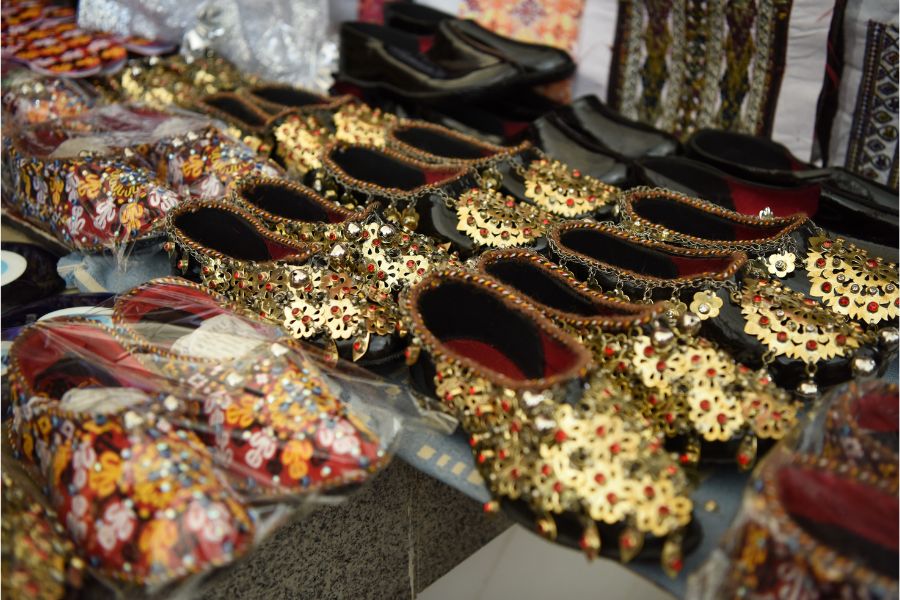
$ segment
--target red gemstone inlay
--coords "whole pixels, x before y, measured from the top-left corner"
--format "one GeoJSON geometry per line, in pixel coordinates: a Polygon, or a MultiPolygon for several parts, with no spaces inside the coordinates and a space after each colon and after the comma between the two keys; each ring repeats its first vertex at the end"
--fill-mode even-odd
{"type": "Polygon", "coordinates": [[[874,269],[878,266],[878,262],[874,259],[870,259],[866,262],[867,265],[870,269],[874,269]]]}
{"type": "Polygon", "coordinates": [[[832,288],[832,284],[829,282],[824,282],[821,287],[822,291],[826,293],[827,293],[831,292],[832,288]]]}
{"type": "Polygon", "coordinates": [[[750,462],[750,457],[744,453],[740,453],[737,457],[737,460],[742,467],[747,466],[750,462]]]}
{"type": "Polygon", "coordinates": [[[838,334],[835,339],[836,344],[839,346],[843,346],[845,345],[847,340],[846,335],[842,334],[838,334]]]}
{"type": "Polygon", "coordinates": [[[821,257],[817,259],[815,263],[817,267],[821,268],[825,267],[826,263],[825,259],[821,257]]]}
{"type": "Polygon", "coordinates": [[[606,482],[605,476],[601,473],[597,473],[594,478],[596,483],[602,485],[606,482]]]}
{"type": "Polygon", "coordinates": [[[702,400],[700,404],[701,409],[705,411],[709,411],[711,409],[711,405],[710,401],[706,400],[702,400]]]}
{"type": "Polygon", "coordinates": [[[843,296],[839,298],[838,302],[840,306],[844,307],[848,306],[850,301],[848,297],[844,296],[843,296]]]}
{"type": "Polygon", "coordinates": [[[759,324],[763,326],[768,326],[770,322],[770,319],[766,316],[762,316],[759,320],[759,324]]]}
{"type": "Polygon", "coordinates": [[[545,464],[542,468],[542,473],[544,476],[548,476],[551,474],[552,470],[550,466],[545,464]]]}
{"type": "Polygon", "coordinates": [[[650,357],[654,355],[655,351],[653,347],[649,346],[647,346],[644,350],[643,352],[646,357],[650,357]]]}
{"type": "Polygon", "coordinates": [[[873,313],[877,312],[879,308],[879,304],[878,303],[873,301],[873,302],[868,303],[867,308],[868,312],[873,313]]]}
{"type": "Polygon", "coordinates": [[[781,343],[782,343],[786,342],[788,338],[788,334],[785,332],[778,332],[776,336],[777,341],[781,343]]]}
{"type": "Polygon", "coordinates": [[[556,482],[553,487],[554,491],[557,493],[561,493],[563,490],[563,486],[561,482],[556,482]]]}
{"type": "Polygon", "coordinates": [[[717,422],[721,425],[725,425],[728,420],[727,416],[723,413],[719,413],[716,418],[717,418],[717,422]]]}
{"type": "Polygon", "coordinates": [[[598,437],[603,437],[605,434],[605,427],[603,426],[598,426],[595,432],[598,437]]]}
{"type": "Polygon", "coordinates": [[[562,443],[563,442],[568,438],[567,434],[563,431],[562,430],[558,430],[555,435],[555,438],[558,443],[562,443]]]}
{"type": "Polygon", "coordinates": [[[814,340],[808,340],[806,344],[806,346],[807,350],[811,351],[815,351],[818,347],[818,343],[814,340]]]}

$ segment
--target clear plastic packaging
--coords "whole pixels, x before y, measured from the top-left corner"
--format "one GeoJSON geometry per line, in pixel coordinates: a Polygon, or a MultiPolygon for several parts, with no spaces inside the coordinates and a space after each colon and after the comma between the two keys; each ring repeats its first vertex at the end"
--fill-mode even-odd
{"type": "Polygon", "coordinates": [[[213,568],[240,558],[277,526],[320,502],[335,503],[386,465],[405,418],[399,404],[412,402],[403,390],[347,365],[331,363],[320,351],[290,339],[279,329],[246,315],[194,283],[167,277],[140,286],[112,300],[112,327],[86,319],[58,318],[40,322],[22,331],[10,349],[9,370],[13,411],[11,438],[15,454],[47,491],[49,503],[88,572],[129,598],[132,593],[167,594],[188,589],[213,568]]]}
{"type": "Polygon", "coordinates": [[[282,172],[275,164],[259,157],[251,149],[223,133],[222,125],[196,114],[174,109],[165,112],[122,105],[109,105],[90,110],[78,116],[24,127],[6,126],[3,146],[5,175],[7,184],[3,202],[9,214],[51,234],[70,250],[86,252],[110,252],[123,261],[131,244],[161,237],[164,215],[182,200],[191,197],[222,197],[234,182],[248,175],[277,176],[282,172]]]}
{"type": "Polygon", "coordinates": [[[807,424],[773,449],[755,472],[734,523],[706,564],[689,579],[687,597],[696,599],[741,598],[835,598],[872,599],[898,596],[898,525],[897,386],[883,381],[847,383],[831,392],[810,416],[807,424]]]}

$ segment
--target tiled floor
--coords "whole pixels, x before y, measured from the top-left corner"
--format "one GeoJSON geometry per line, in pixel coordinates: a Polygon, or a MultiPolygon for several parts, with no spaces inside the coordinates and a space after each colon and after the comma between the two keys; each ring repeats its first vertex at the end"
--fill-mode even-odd
{"type": "Polygon", "coordinates": [[[595,598],[601,599],[658,600],[671,600],[672,596],[633,574],[612,561],[601,559],[589,563],[577,552],[545,541],[519,526],[513,526],[426,589],[418,596],[418,600],[540,600],[552,598],[556,600],[595,598]]]}

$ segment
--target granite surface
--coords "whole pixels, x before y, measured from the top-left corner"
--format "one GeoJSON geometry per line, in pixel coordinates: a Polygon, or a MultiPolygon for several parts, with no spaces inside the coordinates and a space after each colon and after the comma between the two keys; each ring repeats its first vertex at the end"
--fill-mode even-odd
{"type": "Polygon", "coordinates": [[[254,600],[354,598],[389,599],[410,598],[440,577],[508,527],[511,523],[500,515],[485,515],[478,502],[396,459],[386,470],[342,504],[322,507],[302,520],[285,525],[273,534],[241,562],[216,574],[190,596],[206,600],[229,599],[254,600]]]}

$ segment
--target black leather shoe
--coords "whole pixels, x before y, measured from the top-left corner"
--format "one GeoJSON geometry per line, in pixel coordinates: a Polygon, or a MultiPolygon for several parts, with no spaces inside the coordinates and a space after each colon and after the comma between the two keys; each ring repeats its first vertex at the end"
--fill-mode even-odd
{"type": "Polygon", "coordinates": [[[385,4],[385,24],[421,36],[439,36],[451,39],[456,47],[469,48],[471,52],[478,54],[487,53],[495,56],[519,69],[522,75],[516,83],[529,85],[563,79],[575,72],[575,63],[565,51],[546,45],[521,42],[494,33],[472,20],[463,20],[441,11],[417,4],[401,2],[385,4]]]}
{"type": "Polygon", "coordinates": [[[766,209],[770,209],[773,215],[779,217],[802,213],[814,219],[818,210],[820,191],[818,185],[798,182],[784,185],[773,185],[760,184],[735,177],[704,163],[682,157],[652,157],[638,160],[634,163],[633,177],[637,183],[666,188],[706,200],[722,207],[744,214],[757,216],[766,209]]]}
{"type": "Polygon", "coordinates": [[[573,101],[570,105],[559,108],[556,113],[564,121],[590,139],[611,148],[615,148],[618,153],[629,158],[636,158],[644,156],[666,156],[680,153],[681,145],[675,137],[646,124],[628,119],[609,108],[594,95],[587,95],[573,101]]]}
{"type": "Polygon", "coordinates": [[[279,114],[287,110],[293,110],[299,113],[320,112],[330,112],[351,100],[350,96],[345,95],[332,97],[316,93],[312,91],[281,84],[266,84],[247,88],[244,92],[245,98],[251,101],[259,108],[272,115],[279,114]]]}
{"type": "Polygon", "coordinates": [[[366,90],[377,89],[404,98],[421,101],[453,97],[470,99],[492,93],[517,82],[519,78],[519,70],[509,63],[483,55],[479,60],[473,60],[470,55],[454,57],[431,50],[422,53],[417,36],[396,29],[360,22],[342,23],[340,31],[340,66],[337,78],[340,82],[349,83],[366,90]]]}
{"type": "Polygon", "coordinates": [[[799,160],[783,145],[766,138],[731,132],[706,129],[695,132],[685,145],[686,154],[739,177],[761,183],[780,184],[802,182],[817,183],[821,188],[820,208],[815,219],[819,225],[839,233],[893,247],[897,247],[898,229],[898,192],[839,167],[817,168],[799,160]]]}
{"type": "Polygon", "coordinates": [[[534,121],[529,129],[529,135],[536,145],[550,156],[581,172],[613,185],[623,186],[627,183],[628,170],[627,159],[617,154],[606,146],[586,137],[580,132],[563,121],[553,112],[534,121]]]}

